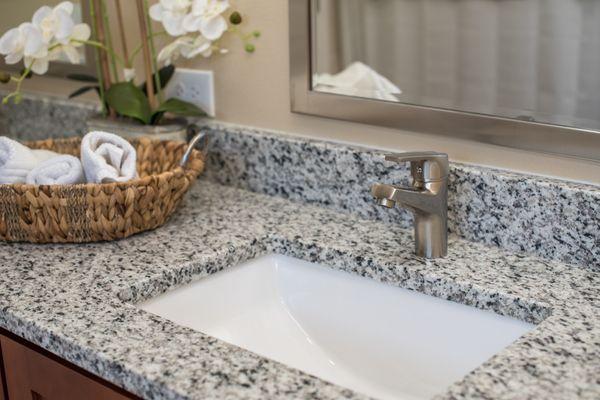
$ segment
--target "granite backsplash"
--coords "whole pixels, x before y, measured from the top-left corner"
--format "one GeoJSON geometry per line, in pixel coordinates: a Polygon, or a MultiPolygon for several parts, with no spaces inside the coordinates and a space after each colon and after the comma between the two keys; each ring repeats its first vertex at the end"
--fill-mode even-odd
{"type": "MultiPolygon", "coordinates": [[[[210,132],[211,142],[207,169],[203,179],[253,191],[324,206],[335,210],[349,212],[368,219],[375,219],[410,227],[411,213],[399,208],[389,210],[377,207],[372,200],[369,189],[372,182],[408,183],[408,166],[399,166],[384,162],[382,151],[296,137],[264,130],[209,121],[200,121],[201,126],[210,132]]],[[[600,270],[600,187],[458,163],[451,162],[449,181],[449,231],[469,240],[495,245],[512,251],[528,253],[547,258],[600,270]]],[[[26,95],[21,105],[0,108],[0,133],[22,140],[79,135],[85,132],[85,120],[99,111],[93,104],[67,101],[47,96],[26,95]]]]}

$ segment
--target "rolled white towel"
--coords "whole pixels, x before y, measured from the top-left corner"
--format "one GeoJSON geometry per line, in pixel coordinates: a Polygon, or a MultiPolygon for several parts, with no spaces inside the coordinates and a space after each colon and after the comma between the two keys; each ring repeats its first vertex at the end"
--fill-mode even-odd
{"type": "Polygon", "coordinates": [[[0,184],[24,183],[28,173],[40,163],[50,158],[57,156],[59,154],[46,150],[32,150],[16,141],[5,137],[0,137],[0,184]]]}
{"type": "Polygon", "coordinates": [[[137,178],[136,163],[136,152],[132,145],[124,139],[114,134],[98,131],[88,133],[82,140],[81,147],[81,159],[87,182],[94,183],[122,182],[137,178]]]}
{"type": "Polygon", "coordinates": [[[26,183],[36,185],[63,185],[85,183],[85,178],[83,168],[80,160],[74,156],[68,155],[60,155],[49,159],[41,163],[36,167],[30,171],[26,178],[26,183]]]}

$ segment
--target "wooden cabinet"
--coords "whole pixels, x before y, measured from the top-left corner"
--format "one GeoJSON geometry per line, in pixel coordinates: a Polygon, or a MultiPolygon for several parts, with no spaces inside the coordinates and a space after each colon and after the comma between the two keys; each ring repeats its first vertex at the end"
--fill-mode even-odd
{"type": "Polygon", "coordinates": [[[1,344],[0,347],[0,400],[7,400],[6,397],[5,377],[4,374],[2,360],[2,353],[1,344]]]}
{"type": "Polygon", "coordinates": [[[0,397],[1,400],[126,400],[136,399],[138,398],[126,392],[35,346],[15,337],[0,334],[0,346],[5,377],[6,393],[8,398],[0,397]]]}

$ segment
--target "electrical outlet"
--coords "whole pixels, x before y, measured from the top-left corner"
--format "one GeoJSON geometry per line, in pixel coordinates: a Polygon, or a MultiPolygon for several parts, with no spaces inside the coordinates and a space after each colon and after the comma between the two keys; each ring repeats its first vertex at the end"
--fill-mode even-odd
{"type": "Polygon", "coordinates": [[[213,72],[209,71],[181,68],[177,68],[173,76],[165,88],[165,93],[168,99],[174,97],[194,104],[202,109],[210,116],[215,117],[215,111],[214,84],[213,72]]]}

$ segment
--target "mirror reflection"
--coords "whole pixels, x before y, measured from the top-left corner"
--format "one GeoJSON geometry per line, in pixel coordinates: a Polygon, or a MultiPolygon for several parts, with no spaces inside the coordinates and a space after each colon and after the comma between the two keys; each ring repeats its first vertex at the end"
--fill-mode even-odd
{"type": "Polygon", "coordinates": [[[316,91],[499,116],[583,128],[600,130],[600,0],[312,0],[312,89],[316,91]]]}

